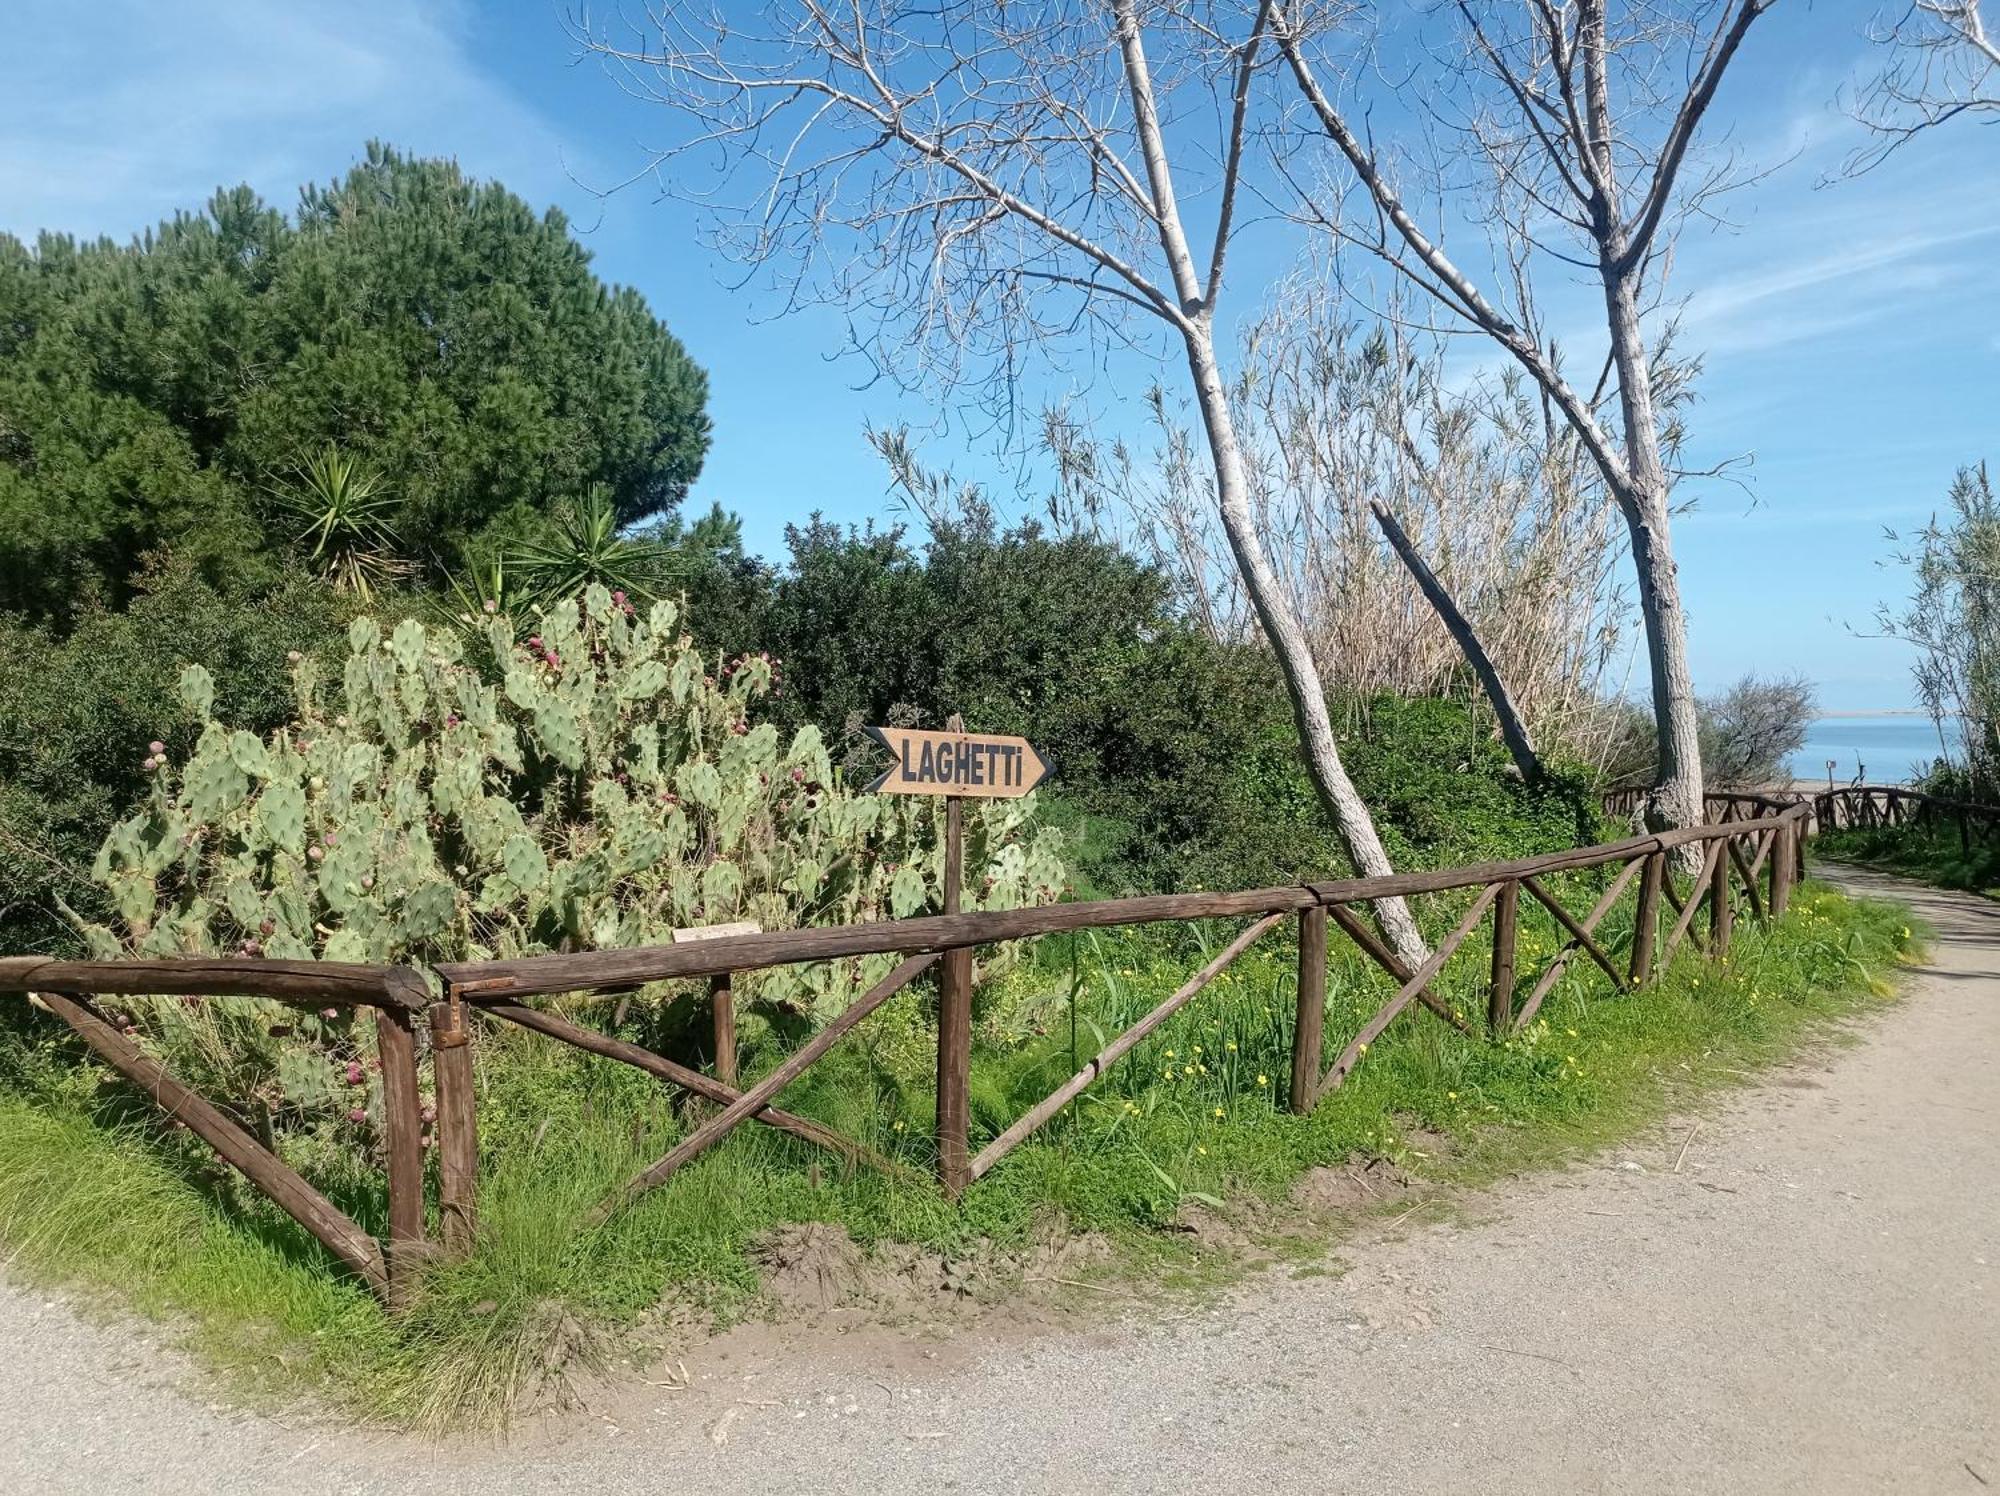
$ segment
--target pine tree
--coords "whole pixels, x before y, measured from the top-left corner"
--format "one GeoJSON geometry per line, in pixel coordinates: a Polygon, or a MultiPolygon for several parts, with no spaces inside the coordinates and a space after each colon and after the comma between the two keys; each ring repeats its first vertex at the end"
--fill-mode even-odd
{"type": "Polygon", "coordinates": [[[44,234],[33,248],[0,235],[0,606],[62,624],[87,600],[123,607],[150,558],[166,552],[217,584],[266,577],[297,547],[299,522],[281,496],[308,461],[333,445],[379,475],[407,561],[422,570],[453,566],[467,548],[534,536],[565,503],[601,486],[623,523],[670,517],[698,473],[709,441],[705,375],[635,291],[602,283],[559,211],[539,214],[499,184],[468,179],[453,162],[411,158],[376,143],[340,181],[306,188],[291,222],[239,186],[123,245],[44,234]]]}

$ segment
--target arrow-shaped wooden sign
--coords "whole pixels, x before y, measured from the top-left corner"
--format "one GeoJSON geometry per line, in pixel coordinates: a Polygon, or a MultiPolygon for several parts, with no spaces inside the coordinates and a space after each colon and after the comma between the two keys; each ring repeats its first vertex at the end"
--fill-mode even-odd
{"type": "Polygon", "coordinates": [[[869,787],[874,792],[990,798],[1012,798],[1028,795],[1048,773],[1049,767],[1027,740],[1014,736],[870,726],[865,730],[895,757],[892,766],[869,787]]]}

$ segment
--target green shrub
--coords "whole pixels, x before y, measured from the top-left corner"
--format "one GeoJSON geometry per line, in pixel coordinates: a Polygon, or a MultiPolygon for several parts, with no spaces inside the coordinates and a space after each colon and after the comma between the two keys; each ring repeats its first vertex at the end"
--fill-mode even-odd
{"type": "Polygon", "coordinates": [[[290,717],[293,697],[286,657],[289,652],[317,653],[336,646],[349,604],[301,576],[223,589],[204,583],[192,567],[178,564],[149,575],[127,611],[90,610],[60,640],[40,626],[0,619],[0,641],[10,665],[0,676],[0,880],[7,892],[0,910],[0,952],[75,955],[82,949],[74,930],[58,913],[59,900],[93,921],[110,917],[104,890],[89,879],[92,862],[111,825],[146,794],[145,744],[159,738],[178,759],[193,743],[174,684],[183,663],[199,658],[213,673],[217,714],[261,736],[290,717]]]}
{"type": "MultiPolygon", "coordinates": [[[[1098,782],[1075,792],[1079,807],[1112,821],[1095,839],[1097,858],[1085,871],[1102,883],[1126,887],[1258,886],[1353,872],[1305,768],[1288,700],[1261,650],[1221,647],[1187,634],[1131,650],[1105,701],[1106,740],[1117,744],[1098,782]]],[[[1343,757],[1397,867],[1409,869],[1529,855],[1599,839],[1608,833],[1582,775],[1560,772],[1540,787],[1522,783],[1483,709],[1457,700],[1410,700],[1387,695],[1335,700],[1343,757]]]]}

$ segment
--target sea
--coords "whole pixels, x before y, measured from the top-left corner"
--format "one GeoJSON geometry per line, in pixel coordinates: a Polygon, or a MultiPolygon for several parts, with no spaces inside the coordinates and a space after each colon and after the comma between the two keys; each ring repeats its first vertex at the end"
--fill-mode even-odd
{"type": "Polygon", "coordinates": [[[1829,777],[1828,762],[1833,762],[1832,777],[1837,783],[1850,783],[1859,777],[1872,784],[1905,783],[1926,773],[1942,752],[1938,728],[1925,716],[1846,715],[1832,714],[1818,717],[1809,728],[1805,743],[1789,762],[1794,778],[1823,786],[1829,777]]]}

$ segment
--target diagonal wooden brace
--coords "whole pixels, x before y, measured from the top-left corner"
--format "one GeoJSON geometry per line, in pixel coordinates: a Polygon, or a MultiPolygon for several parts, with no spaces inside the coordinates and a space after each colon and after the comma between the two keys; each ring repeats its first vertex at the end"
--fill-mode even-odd
{"type": "MultiPolygon", "coordinates": [[[[475,999],[474,1004],[482,1011],[598,1055],[628,1064],[707,1100],[726,1106],[743,1096],[741,1089],[639,1046],[601,1034],[549,1013],[504,999],[475,999]]],[[[768,1105],[755,1114],[755,1120],[893,1174],[916,1178],[914,1170],[814,1121],[768,1105]]]]}
{"type": "Polygon", "coordinates": [[[183,1123],[304,1228],[383,1300],[389,1297],[390,1282],[384,1256],[376,1240],[227,1114],[177,1080],[155,1059],[125,1037],[84,996],[41,991],[36,1000],[61,1019],[110,1066],[149,1097],[171,1117],[183,1123]]]}
{"type": "Polygon", "coordinates": [[[1499,894],[1501,885],[1497,883],[1486,886],[1457,926],[1439,945],[1431,956],[1361,1030],[1334,1063],[1319,1088],[1322,1096],[1338,1088],[1358,1061],[1361,1054],[1440,972],[1449,958],[1477,926],[1499,894]]]}
{"type": "MultiPolygon", "coordinates": [[[[1553,959],[1522,1006],[1514,1025],[1517,1031],[1526,1027],[1561,976],[1574,952],[1583,946],[1574,936],[1553,959]]],[[[1648,858],[1629,864],[1609,886],[1580,924],[1583,940],[1590,940],[1597,926],[1631,880],[1652,859],[1648,858]]],[[[1612,968],[1613,982],[1622,990],[1629,982],[1612,968]]],[[[1664,884],[1664,868],[1655,863],[1661,882],[1657,887],[1664,884]]],[[[1557,916],[1567,922],[1567,914],[1559,911],[1557,916]]],[[[1547,898],[1538,891],[1536,897],[1547,898]]]]}
{"type": "MultiPolygon", "coordinates": [[[[1371,927],[1348,906],[1340,904],[1327,905],[1327,914],[1357,946],[1400,984],[1410,981],[1411,969],[1382,942],[1371,927]]],[[[1415,996],[1427,1009],[1468,1037],[1477,1037],[1470,1022],[1456,1015],[1446,1003],[1425,984],[1415,996]]]]}
{"type": "Polygon", "coordinates": [[[586,1217],[586,1225],[597,1227],[633,1198],[663,1184],[678,1169],[721,1140],[745,1120],[764,1109],[774,1097],[814,1063],[841,1038],[939,959],[939,953],[926,953],[904,961],[778,1067],[641,1172],[631,1178],[586,1217]]]}

